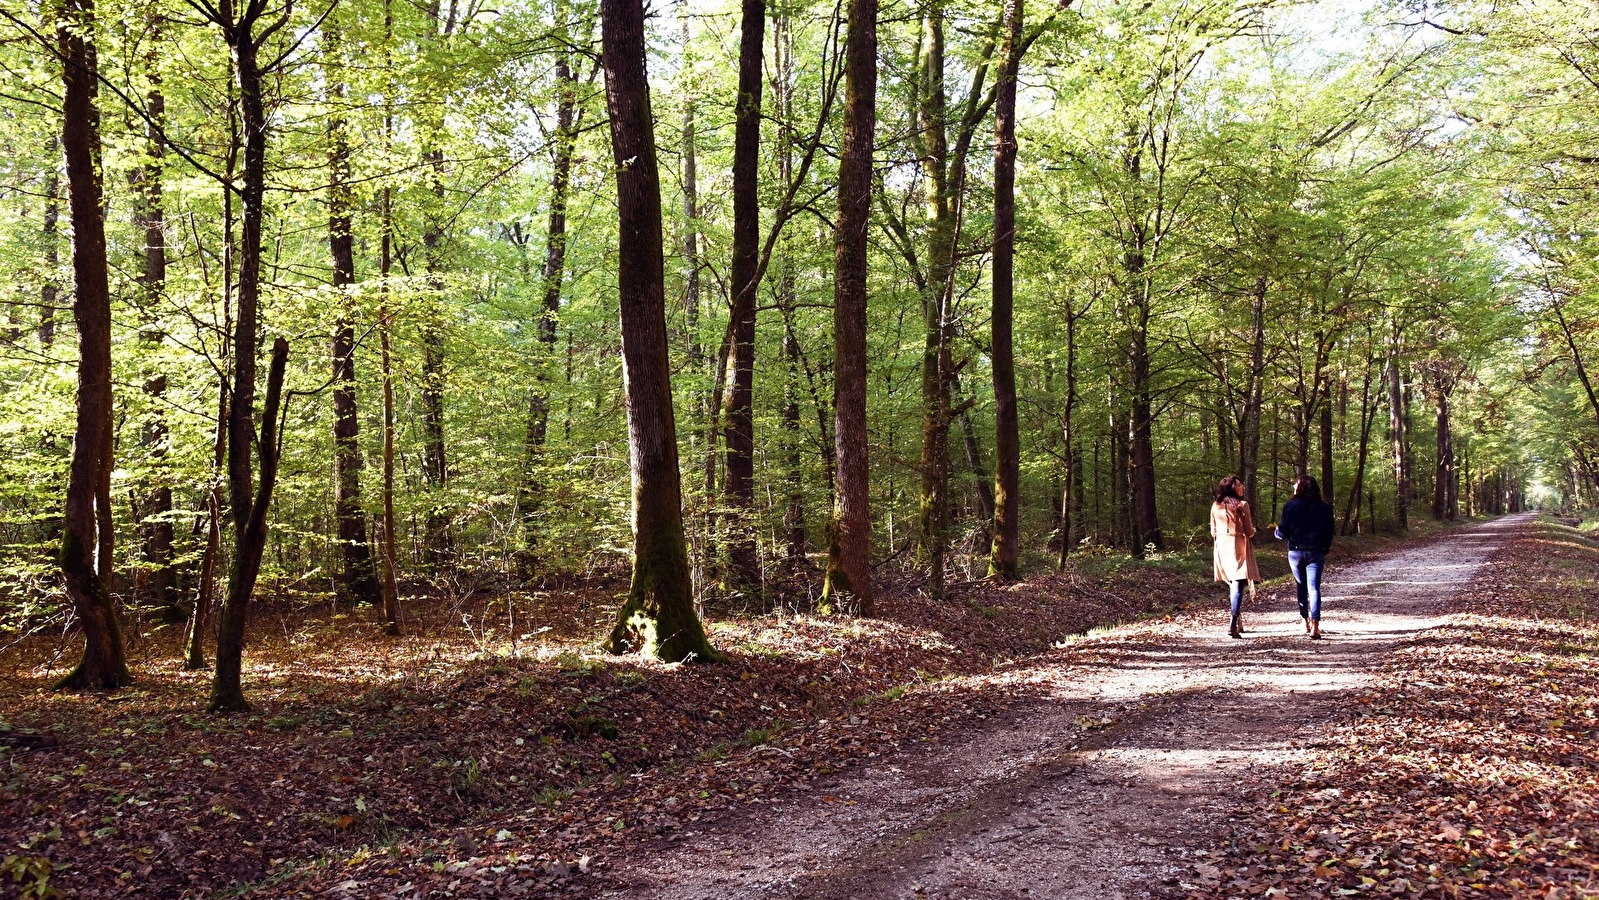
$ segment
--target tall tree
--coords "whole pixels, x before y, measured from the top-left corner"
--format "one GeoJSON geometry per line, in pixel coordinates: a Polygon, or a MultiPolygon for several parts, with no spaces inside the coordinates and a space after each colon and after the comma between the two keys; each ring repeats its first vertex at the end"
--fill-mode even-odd
{"type": "Polygon", "coordinates": [[[754,438],[753,399],[755,342],[760,259],[759,159],[766,9],[764,0],[743,0],[732,175],[733,222],[731,272],[732,283],[730,388],[727,393],[725,435],[726,453],[725,472],[729,563],[727,578],[730,593],[737,596],[760,592],[761,576],[754,531],[754,438]]]}
{"type": "MultiPolygon", "coordinates": [[[[421,391],[423,447],[422,472],[431,496],[426,515],[425,555],[435,571],[450,566],[452,558],[451,510],[444,493],[450,479],[446,440],[446,280],[450,216],[446,201],[445,109],[436,97],[423,123],[424,145],[422,155],[431,194],[423,208],[423,254],[430,290],[429,302],[419,330],[422,347],[421,391]]],[[[443,50],[464,23],[462,13],[470,17],[478,8],[474,5],[432,3],[426,6],[429,28],[428,39],[434,50],[443,50]]]]}
{"type": "Polygon", "coordinates": [[[1016,100],[1024,0],[1007,0],[1002,31],[1001,62],[995,111],[994,246],[991,331],[991,352],[996,424],[996,460],[994,490],[994,522],[989,573],[1005,581],[1016,579],[1020,540],[1019,521],[1019,480],[1020,446],[1013,336],[1015,228],[1016,100]]]}
{"type": "MultiPolygon", "coordinates": [[[[144,164],[134,172],[144,239],[143,270],[141,274],[141,338],[150,347],[158,347],[166,340],[158,320],[157,307],[165,294],[168,263],[165,234],[164,169],[165,144],[161,136],[165,126],[165,104],[158,53],[163,37],[161,18],[147,13],[145,65],[149,87],[146,94],[147,127],[144,164]]],[[[172,491],[165,462],[169,433],[164,407],[169,379],[164,371],[151,371],[144,378],[143,389],[155,408],[146,417],[140,440],[154,470],[140,508],[139,534],[144,566],[143,580],[147,599],[167,623],[183,622],[186,616],[177,596],[173,554],[172,491]]]]}
{"type": "Polygon", "coordinates": [[[125,659],[123,641],[104,571],[96,571],[97,526],[106,520],[95,512],[110,461],[112,417],[111,344],[111,308],[102,193],[95,6],[92,0],[66,0],[58,25],[59,54],[63,64],[62,147],[66,161],[70,215],[73,228],[74,316],[79,334],[76,428],[72,447],[60,561],[64,582],[85,638],[84,654],[76,667],[56,684],[62,689],[120,688],[131,680],[125,659]]]}
{"type": "Polygon", "coordinates": [[[923,338],[921,373],[922,429],[919,557],[928,568],[927,593],[936,599],[943,595],[948,543],[948,435],[952,418],[950,406],[950,312],[946,284],[953,275],[955,228],[952,193],[949,175],[948,110],[945,76],[945,28],[943,0],[933,0],[923,12],[922,49],[918,133],[925,172],[926,241],[926,277],[922,292],[923,338]]]}
{"type": "MultiPolygon", "coordinates": [[[[393,232],[392,187],[386,184],[380,193],[379,292],[380,373],[382,389],[382,476],[380,486],[382,534],[381,547],[382,623],[386,634],[397,635],[402,633],[397,582],[397,519],[394,502],[395,462],[395,410],[391,356],[390,280],[393,262],[393,232]]],[[[383,0],[383,69],[392,74],[393,22],[392,0],[383,0]]],[[[385,93],[382,127],[382,148],[386,158],[392,155],[394,126],[393,91],[391,86],[385,93]]]]}
{"type": "Polygon", "coordinates": [[[1411,486],[1407,461],[1407,422],[1401,356],[1401,327],[1396,315],[1390,327],[1386,381],[1388,394],[1390,450],[1394,484],[1394,511],[1396,527],[1402,531],[1408,530],[1409,507],[1411,502],[1411,486]]]}
{"type": "Polygon", "coordinates": [[[268,20],[267,0],[248,0],[241,6],[205,7],[231,50],[243,146],[240,198],[240,236],[227,445],[229,506],[234,528],[234,549],[227,588],[218,621],[217,656],[209,708],[214,711],[240,711],[248,709],[241,682],[245,627],[248,609],[259,573],[267,534],[267,517],[278,470],[277,423],[288,345],[281,337],[274,342],[259,437],[255,434],[257,353],[261,327],[260,300],[262,276],[264,208],[269,125],[266,110],[267,73],[262,70],[261,52],[266,43],[290,21],[291,10],[286,7],[268,20]]]}
{"type": "Polygon", "coordinates": [[[60,286],[57,282],[57,273],[60,265],[59,250],[60,180],[59,173],[61,150],[58,136],[53,136],[49,144],[50,159],[45,186],[46,193],[42,236],[45,256],[45,271],[40,288],[40,316],[37,334],[40,345],[48,348],[54,343],[55,329],[55,314],[59,299],[60,286]]]}
{"type": "MultiPolygon", "coordinates": [[[[541,488],[538,471],[548,431],[549,411],[549,375],[554,365],[567,249],[567,214],[571,176],[579,119],[577,112],[577,82],[570,52],[564,48],[558,52],[555,65],[556,109],[545,255],[541,276],[542,298],[537,327],[539,353],[535,365],[534,384],[530,392],[526,458],[526,488],[523,499],[524,517],[528,524],[530,546],[536,541],[536,519],[541,503],[541,488]]],[[[564,2],[556,10],[558,32],[564,44],[570,42],[567,20],[571,13],[564,2]]]]}
{"type": "Polygon", "coordinates": [[[346,88],[342,80],[343,35],[334,10],[324,23],[323,32],[328,101],[331,113],[328,128],[329,156],[329,241],[334,289],[347,297],[339,302],[340,313],[334,324],[331,346],[333,384],[334,438],[333,469],[334,511],[341,562],[337,588],[343,602],[376,606],[382,603],[382,592],[373,563],[361,498],[362,456],[359,443],[359,426],[355,365],[355,324],[351,317],[349,291],[355,282],[353,199],[350,179],[352,155],[345,116],[346,88]]]}
{"type": "Polygon", "coordinates": [[[617,653],[635,646],[662,659],[710,661],[720,657],[709,643],[695,609],[682,517],[682,497],[666,329],[662,216],[658,166],[645,57],[643,0],[601,0],[602,50],[617,191],[618,221],[618,291],[632,492],[633,572],[630,590],[608,644],[617,653]]]}
{"type": "Polygon", "coordinates": [[[877,57],[877,0],[848,0],[845,54],[844,128],[838,179],[838,211],[835,227],[833,325],[834,333],[834,390],[835,494],[823,604],[843,607],[851,603],[865,616],[874,609],[869,557],[870,521],[870,485],[866,405],[869,224],[872,194],[872,156],[876,118],[877,57]]]}

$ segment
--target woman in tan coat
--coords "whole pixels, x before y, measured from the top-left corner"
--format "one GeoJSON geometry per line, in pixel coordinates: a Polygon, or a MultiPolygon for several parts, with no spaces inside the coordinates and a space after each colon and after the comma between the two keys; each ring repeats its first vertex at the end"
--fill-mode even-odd
{"type": "Polygon", "coordinates": [[[1261,580],[1251,539],[1255,533],[1250,507],[1244,499],[1246,493],[1244,483],[1235,476],[1227,476],[1219,482],[1211,512],[1210,528],[1214,539],[1213,559],[1216,580],[1228,583],[1230,594],[1230,612],[1229,635],[1234,638],[1241,638],[1242,631],[1240,618],[1243,593],[1248,583],[1261,580]]]}

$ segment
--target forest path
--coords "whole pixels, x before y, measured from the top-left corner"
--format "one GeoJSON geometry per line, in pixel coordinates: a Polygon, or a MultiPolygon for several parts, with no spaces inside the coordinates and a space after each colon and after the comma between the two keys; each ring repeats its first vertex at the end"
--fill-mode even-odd
{"type": "Polygon", "coordinates": [[[1246,639],[1229,640],[1219,607],[1185,614],[1166,624],[1129,626],[1024,662],[1048,688],[1038,700],[1018,705],[945,745],[873,761],[676,835],[671,842],[615,861],[598,896],[667,900],[727,900],[731,898],[963,898],[1093,898],[1103,900],[1183,896],[1179,876],[1213,840],[1241,783],[1280,776],[1280,768],[1316,753],[1316,724],[1348,713],[1342,697],[1365,684],[1389,650],[1441,621],[1441,601],[1465,586],[1497,549],[1532,517],[1510,516],[1389,555],[1341,566],[1335,557],[1324,586],[1324,640],[1308,641],[1291,600],[1245,617],[1246,639]]]}

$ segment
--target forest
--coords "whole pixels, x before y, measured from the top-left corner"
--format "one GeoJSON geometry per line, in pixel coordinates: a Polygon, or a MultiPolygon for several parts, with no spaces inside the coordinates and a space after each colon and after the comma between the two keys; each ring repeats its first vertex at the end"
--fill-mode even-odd
{"type": "MultiPolygon", "coordinates": [[[[1236,474],[1266,524],[1311,473],[1354,547],[1535,508],[1579,515],[1599,502],[1599,9],[1592,1],[1370,0],[739,0],[133,0],[0,0],[0,640],[19,704],[27,697],[157,689],[171,714],[275,712],[292,619],[337,624],[360,659],[460,651],[460,664],[555,653],[648,666],[749,660],[739,629],[789,621],[868,624],[910,600],[970,614],[972,590],[1151,578],[1208,556],[1216,479],[1236,474]]],[[[1,745],[23,747],[22,718],[5,711],[1,745]]]]}

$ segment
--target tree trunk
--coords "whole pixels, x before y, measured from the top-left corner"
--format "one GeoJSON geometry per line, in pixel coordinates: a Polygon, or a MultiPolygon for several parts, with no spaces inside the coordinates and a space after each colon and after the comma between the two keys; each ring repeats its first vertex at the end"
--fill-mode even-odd
{"type": "Polygon", "coordinates": [[[922,302],[924,337],[921,377],[922,426],[919,558],[928,569],[927,594],[935,600],[943,597],[948,541],[948,433],[951,422],[950,405],[947,287],[953,265],[953,223],[948,173],[947,102],[945,87],[944,24],[942,0],[935,0],[925,11],[919,131],[926,174],[926,207],[927,275],[922,302]]]}
{"type": "Polygon", "coordinates": [[[67,0],[57,34],[63,62],[62,143],[68,176],[70,213],[73,230],[74,316],[79,335],[76,426],[69,471],[60,562],[66,592],[73,605],[86,643],[81,661],[55,686],[70,690],[111,689],[130,683],[120,628],[106,581],[96,571],[97,498],[110,461],[105,451],[110,442],[112,410],[110,296],[100,166],[100,142],[94,7],[93,0],[67,0]]]}
{"type": "Polygon", "coordinates": [[[1061,502],[1060,526],[1061,540],[1057,562],[1057,569],[1063,570],[1073,545],[1074,527],[1081,528],[1083,471],[1080,451],[1075,449],[1074,416],[1077,399],[1077,322],[1087,311],[1087,305],[1079,314],[1068,294],[1065,313],[1066,337],[1066,395],[1060,419],[1065,465],[1061,502]]]}
{"type": "Polygon", "coordinates": [[[1456,518],[1453,487],[1456,475],[1456,464],[1452,439],[1451,403],[1452,383],[1453,379],[1446,373],[1439,372],[1434,375],[1433,391],[1436,411],[1434,496],[1432,505],[1435,518],[1439,520],[1452,520],[1456,518]]]}
{"type": "MultiPolygon", "coordinates": [[[[972,424],[970,410],[974,402],[971,397],[960,402],[961,410],[956,420],[960,428],[964,453],[972,479],[980,528],[978,546],[992,548],[994,520],[996,508],[992,477],[983,464],[983,457],[976,428],[972,424]]],[[[961,389],[957,378],[954,382],[952,396],[959,397],[961,389]]]]}
{"type": "Polygon", "coordinates": [[[1395,486],[1394,502],[1396,527],[1401,531],[1408,530],[1408,512],[1411,496],[1411,491],[1406,462],[1406,442],[1403,391],[1399,353],[1398,324],[1394,324],[1389,343],[1386,380],[1389,404],[1389,434],[1395,486]]]}
{"type": "MultiPolygon", "coordinates": [[[[697,165],[696,103],[691,93],[694,86],[686,84],[681,88],[688,96],[685,100],[682,147],[683,209],[685,224],[682,239],[684,263],[684,297],[688,363],[696,381],[694,412],[702,456],[699,461],[702,492],[699,520],[696,524],[699,529],[701,545],[694,560],[704,584],[707,573],[714,567],[712,534],[715,522],[714,498],[716,494],[717,440],[720,410],[713,405],[710,391],[704,389],[700,381],[705,377],[708,362],[700,334],[701,312],[701,270],[697,165]]],[[[682,42],[687,47],[691,38],[688,17],[682,19],[682,42]]],[[[723,359],[709,365],[713,371],[718,371],[723,359]]]]}
{"type": "MultiPolygon", "coordinates": [[[[218,386],[217,415],[213,439],[213,458],[207,493],[206,545],[203,551],[198,588],[186,638],[187,652],[185,668],[192,671],[207,668],[204,649],[206,640],[215,638],[215,627],[208,627],[215,604],[217,567],[221,553],[222,518],[224,514],[223,484],[230,460],[228,445],[231,423],[227,370],[233,351],[228,325],[232,320],[234,301],[234,267],[236,258],[234,236],[234,191],[224,190],[222,207],[222,304],[224,325],[222,329],[221,366],[218,386]]],[[[230,103],[228,118],[229,140],[224,183],[233,184],[240,142],[236,111],[230,103]]]]}
{"type": "Polygon", "coordinates": [[[643,0],[601,0],[602,34],[607,105],[616,173],[619,222],[618,289],[633,498],[632,521],[634,536],[632,584],[608,644],[613,653],[640,645],[645,653],[670,661],[718,659],[696,614],[683,527],[679,464],[666,333],[661,201],[645,54],[643,0]]]}
{"type": "MultiPolygon", "coordinates": [[[[449,567],[451,553],[450,518],[444,494],[448,479],[445,433],[445,354],[442,315],[443,298],[442,223],[435,217],[424,235],[424,250],[434,296],[420,330],[423,355],[421,371],[421,389],[423,452],[423,474],[431,498],[426,518],[425,552],[428,564],[436,571],[449,567]]],[[[441,174],[442,154],[433,150],[428,154],[434,173],[435,200],[442,204],[443,186],[441,174]]],[[[434,216],[443,214],[436,210],[434,216]]]]}
{"type": "Polygon", "coordinates": [[[55,330],[55,312],[60,299],[57,278],[60,265],[59,252],[60,179],[59,174],[59,161],[62,148],[57,139],[52,138],[50,145],[51,162],[45,185],[45,201],[42,232],[41,236],[45,258],[45,271],[40,290],[41,307],[37,335],[40,345],[47,348],[53,345],[55,330]]]}
{"type": "Polygon", "coordinates": [[[1599,422],[1599,395],[1596,391],[1583,354],[1579,348],[1578,336],[1565,312],[1563,300],[1556,294],[1551,305],[1563,338],[1570,352],[1572,362],[1580,383],[1584,389],[1590,412],[1599,422]]]}
{"type": "Polygon", "coordinates": [[[1269,283],[1266,276],[1262,275],[1257,278],[1251,294],[1251,327],[1250,364],[1244,414],[1239,429],[1239,448],[1238,475],[1245,483],[1247,499],[1253,509],[1259,507],[1259,489],[1258,480],[1261,439],[1261,420],[1264,397],[1265,367],[1265,304],[1269,283]]]}
{"type": "Polygon", "coordinates": [[[835,225],[834,293],[834,387],[835,497],[823,607],[854,605],[863,616],[874,611],[869,558],[870,527],[868,433],[866,412],[868,261],[877,76],[877,0],[848,0],[845,51],[844,125],[838,180],[838,213],[835,225]]]}
{"type": "Polygon", "coordinates": [[[1352,526],[1358,526],[1361,500],[1370,447],[1370,438],[1380,400],[1372,391],[1374,362],[1368,360],[1362,383],[1362,392],[1360,430],[1355,471],[1345,508],[1341,531],[1345,536],[1354,533],[1352,526]]]}
{"type": "Polygon", "coordinates": [[[353,307],[348,289],[355,283],[352,199],[350,184],[351,154],[344,116],[345,88],[335,67],[342,65],[342,35],[330,17],[324,26],[324,37],[329,108],[329,240],[333,287],[344,296],[331,341],[334,422],[333,429],[333,494],[337,535],[341,554],[341,568],[337,580],[339,600],[347,604],[381,605],[382,592],[373,564],[361,494],[362,457],[360,452],[358,408],[355,381],[355,330],[348,311],[353,307]]]}
{"type": "MultiPolygon", "coordinates": [[[[242,657],[248,607],[260,570],[268,530],[267,519],[278,470],[279,448],[277,428],[282,388],[289,349],[286,341],[280,337],[275,339],[271,354],[258,446],[259,476],[255,496],[248,501],[248,515],[235,534],[234,554],[227,590],[218,620],[217,663],[209,706],[210,711],[247,711],[249,706],[242,693],[242,657]]],[[[243,269],[247,251],[241,254],[241,273],[243,269]]]]}
{"type": "MultiPolygon", "coordinates": [[[[185,669],[195,671],[207,668],[204,647],[215,596],[216,567],[220,554],[222,507],[222,475],[227,462],[228,410],[228,394],[224,380],[218,387],[217,420],[213,438],[212,470],[206,497],[206,543],[202,553],[199,582],[185,640],[186,654],[185,669]]],[[[231,243],[231,227],[225,227],[225,240],[231,243]]]]}
{"type": "Polygon", "coordinates": [[[1020,446],[1013,336],[1015,219],[1015,166],[1018,147],[1015,127],[1017,80],[1024,0],[1006,0],[995,120],[996,140],[995,151],[994,244],[991,328],[993,389],[995,394],[996,462],[993,495],[994,524],[989,573],[1005,582],[1017,578],[1020,530],[1019,465],[1020,446]]]}
{"type": "Polygon", "coordinates": [[[561,305],[567,245],[566,215],[575,142],[576,83],[569,54],[563,52],[556,60],[555,73],[558,96],[545,257],[541,274],[542,300],[537,329],[540,350],[535,361],[534,385],[529,394],[529,415],[525,454],[525,483],[522,507],[527,530],[527,544],[530,550],[537,543],[537,522],[542,502],[542,485],[539,471],[548,430],[550,370],[556,359],[557,327],[561,305]]]}
{"type": "MultiPolygon", "coordinates": [[[[1146,224],[1137,223],[1125,250],[1122,267],[1129,283],[1122,304],[1122,349],[1126,358],[1125,416],[1127,469],[1125,474],[1129,512],[1129,549],[1136,556],[1143,556],[1146,547],[1164,549],[1156,502],[1156,477],[1153,458],[1151,379],[1152,365],[1148,343],[1151,315],[1151,283],[1147,268],[1148,233],[1146,224]]],[[[1125,165],[1129,176],[1136,181],[1142,181],[1142,143],[1128,150],[1125,165]]]]}
{"type": "MultiPolygon", "coordinates": [[[[446,360],[444,311],[445,303],[446,240],[445,155],[439,144],[445,127],[440,113],[433,118],[422,125],[424,133],[423,163],[426,167],[432,196],[424,210],[423,254],[431,292],[430,302],[419,329],[423,356],[420,377],[423,446],[422,473],[428,489],[429,502],[425,520],[424,552],[428,565],[437,573],[452,564],[451,510],[445,493],[449,479],[445,432],[446,360]]],[[[454,32],[458,22],[456,5],[434,3],[426,7],[431,27],[428,37],[439,46],[454,32]]]]}
{"type": "Polygon", "coordinates": [[[729,318],[714,362],[712,388],[706,408],[707,413],[704,476],[706,510],[705,529],[705,576],[708,583],[718,578],[721,567],[718,555],[718,527],[721,519],[718,486],[718,454],[716,449],[721,437],[722,418],[732,346],[734,322],[729,318]]]}
{"type": "MultiPolygon", "coordinates": [[[[779,289],[779,296],[783,311],[783,335],[782,352],[785,365],[784,400],[782,415],[782,455],[785,472],[786,500],[783,524],[786,563],[790,574],[808,569],[808,538],[806,524],[801,426],[800,379],[804,372],[801,351],[793,321],[797,299],[795,256],[792,242],[786,234],[783,239],[779,289]]],[[[774,97],[777,115],[785,122],[792,122],[793,48],[792,25],[784,11],[775,11],[773,16],[775,57],[774,97]]],[[[794,172],[794,140],[792,131],[786,128],[778,160],[782,184],[791,184],[794,172]]]]}
{"type": "Polygon", "coordinates": [[[1320,446],[1321,491],[1323,500],[1332,504],[1336,498],[1334,481],[1333,408],[1331,395],[1328,384],[1323,392],[1322,406],[1320,412],[1320,432],[1319,436],[1320,446]]]}
{"type": "Polygon", "coordinates": [[[1126,451],[1125,424],[1118,408],[1118,395],[1112,385],[1106,397],[1108,452],[1107,487],[1109,492],[1110,510],[1110,545],[1116,547],[1123,547],[1131,552],[1134,542],[1131,536],[1130,507],[1128,491],[1128,459],[1126,451]]]}
{"type": "Polygon", "coordinates": [[[1152,400],[1150,391],[1151,361],[1147,343],[1148,326],[1147,311],[1140,313],[1140,324],[1134,334],[1131,368],[1133,376],[1129,427],[1131,496],[1138,539],[1133,552],[1141,556],[1146,547],[1163,551],[1164,542],[1156,501],[1156,479],[1152,430],[1152,400]]]}
{"type": "Polygon", "coordinates": [[[766,8],[764,0],[743,0],[732,178],[733,221],[731,272],[732,353],[725,419],[725,493],[729,562],[725,581],[730,596],[742,597],[760,593],[761,579],[754,534],[753,433],[753,382],[760,241],[759,174],[760,133],[766,8]]]}
{"type": "Polygon", "coordinates": [[[243,142],[243,161],[241,198],[241,232],[237,287],[237,315],[233,339],[234,365],[229,414],[228,451],[229,506],[234,522],[234,551],[227,592],[219,615],[217,657],[209,708],[213,711],[241,711],[248,708],[240,684],[245,621],[264,549],[267,510],[276,473],[276,412],[288,347],[280,338],[274,345],[260,442],[257,448],[254,423],[264,207],[267,127],[262,75],[258,61],[257,12],[254,7],[240,20],[222,22],[225,38],[233,51],[243,142]],[[260,481],[252,496],[255,468],[250,455],[255,446],[260,463],[260,481]]]}
{"type": "MultiPolygon", "coordinates": [[[[783,355],[786,365],[782,419],[783,453],[787,494],[784,518],[784,538],[787,562],[791,571],[804,567],[807,557],[807,540],[804,502],[799,389],[800,368],[798,343],[792,323],[790,310],[785,309],[783,355]]],[[[794,280],[791,268],[785,264],[782,280],[782,289],[785,302],[792,304],[794,296],[794,280]]]]}
{"type": "MultiPolygon", "coordinates": [[[[385,633],[394,636],[402,634],[396,573],[397,559],[397,520],[394,507],[395,416],[391,359],[391,323],[389,303],[393,248],[392,188],[386,184],[381,191],[380,210],[379,297],[380,370],[382,389],[382,404],[381,555],[380,582],[382,589],[382,626],[385,633]]],[[[383,0],[383,72],[392,74],[393,20],[391,0],[383,0]]],[[[394,87],[390,84],[386,90],[382,134],[382,148],[386,159],[392,151],[394,87]]]]}
{"type": "MultiPolygon", "coordinates": [[[[150,372],[144,380],[143,389],[153,406],[141,432],[141,443],[153,472],[140,508],[139,535],[144,566],[144,594],[148,604],[158,610],[162,620],[170,624],[183,622],[188,615],[177,595],[175,572],[172,566],[174,531],[171,519],[172,497],[165,461],[169,432],[163,408],[169,379],[163,374],[150,372]]],[[[165,145],[160,133],[166,116],[156,51],[162,37],[159,19],[147,23],[146,73],[151,85],[146,98],[146,111],[151,121],[146,136],[147,159],[136,175],[140,219],[144,235],[144,266],[141,275],[142,339],[148,346],[159,347],[165,338],[157,323],[157,306],[165,295],[167,261],[163,188],[163,158],[165,145]]]]}

